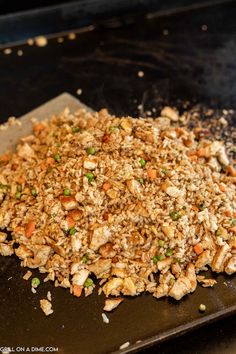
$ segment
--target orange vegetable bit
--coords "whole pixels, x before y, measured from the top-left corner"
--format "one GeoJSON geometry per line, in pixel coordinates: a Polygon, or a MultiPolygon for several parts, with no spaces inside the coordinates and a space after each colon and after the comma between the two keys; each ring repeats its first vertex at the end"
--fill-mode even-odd
{"type": "Polygon", "coordinates": [[[28,238],[30,238],[32,235],[35,229],[36,224],[35,222],[31,220],[31,221],[28,222],[25,228],[25,236],[28,238]]]}
{"type": "Polygon", "coordinates": [[[82,216],[83,215],[83,211],[78,209],[74,209],[76,210],[72,210],[68,212],[68,216],[72,218],[74,221],[78,221],[82,216]]]}
{"type": "Polygon", "coordinates": [[[193,162],[197,163],[198,159],[198,157],[196,156],[190,156],[190,160],[193,162]]]}
{"type": "Polygon", "coordinates": [[[183,144],[187,147],[189,147],[193,145],[193,140],[189,138],[184,138],[183,140],[183,144]]]}
{"type": "Polygon", "coordinates": [[[203,248],[202,248],[201,244],[196,244],[193,248],[195,253],[198,255],[199,255],[203,252],[203,248]]]}
{"type": "Polygon", "coordinates": [[[108,220],[109,216],[109,213],[108,212],[104,212],[103,214],[103,218],[104,220],[108,220]]]}
{"type": "Polygon", "coordinates": [[[178,138],[183,135],[187,133],[186,132],[183,128],[177,127],[176,129],[175,127],[176,134],[178,138]]]}
{"type": "Polygon", "coordinates": [[[192,162],[197,162],[198,160],[197,152],[195,151],[189,151],[187,154],[189,158],[192,162]]]}
{"type": "Polygon", "coordinates": [[[192,156],[196,156],[197,155],[197,151],[193,150],[191,150],[187,152],[187,154],[189,157],[192,156]]]}
{"type": "Polygon", "coordinates": [[[103,182],[102,188],[104,191],[108,191],[111,187],[111,184],[109,182],[105,182],[104,184],[103,182]]]}
{"type": "Polygon", "coordinates": [[[49,156],[46,160],[46,164],[49,166],[53,166],[55,163],[55,162],[54,158],[50,157],[49,156]]]}
{"type": "Polygon", "coordinates": [[[206,157],[206,158],[210,157],[209,149],[205,148],[199,148],[201,149],[197,150],[197,156],[200,157],[206,157]]]}
{"type": "Polygon", "coordinates": [[[41,123],[38,123],[34,125],[33,130],[36,135],[38,135],[41,131],[45,129],[45,124],[41,123]]]}
{"type": "Polygon", "coordinates": [[[73,292],[74,296],[79,297],[81,296],[83,288],[78,285],[73,285],[73,292]]]}
{"type": "Polygon", "coordinates": [[[75,197],[73,196],[67,196],[61,195],[59,198],[62,204],[63,203],[67,203],[71,202],[76,201],[75,197]]]}
{"type": "Polygon", "coordinates": [[[224,185],[220,184],[219,185],[219,189],[223,192],[225,192],[226,189],[224,185]]]}
{"type": "Polygon", "coordinates": [[[26,180],[26,177],[23,175],[22,175],[17,178],[17,182],[20,184],[24,184],[26,180]]]}
{"type": "Polygon", "coordinates": [[[155,179],[157,176],[157,171],[153,169],[148,169],[147,172],[148,177],[151,179],[155,179]]]}
{"type": "Polygon", "coordinates": [[[231,214],[230,210],[226,210],[225,212],[225,216],[230,217],[231,217],[232,214],[231,214]]]}
{"type": "Polygon", "coordinates": [[[66,218],[67,225],[68,229],[73,228],[75,226],[75,222],[73,218],[69,215],[67,215],[66,218]]]}
{"type": "Polygon", "coordinates": [[[105,143],[109,143],[111,139],[111,135],[107,134],[104,134],[102,138],[102,142],[105,143]]]}
{"type": "Polygon", "coordinates": [[[199,212],[199,208],[195,205],[193,205],[192,208],[192,210],[196,211],[194,212],[199,212]]]}
{"type": "Polygon", "coordinates": [[[4,154],[0,156],[0,161],[3,163],[8,163],[10,159],[10,156],[8,154],[4,154]]]}

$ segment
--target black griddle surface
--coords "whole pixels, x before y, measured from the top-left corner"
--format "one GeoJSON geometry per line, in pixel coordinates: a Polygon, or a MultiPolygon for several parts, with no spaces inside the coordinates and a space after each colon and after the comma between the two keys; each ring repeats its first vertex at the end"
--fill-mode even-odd
{"type": "MultiPolygon", "coordinates": [[[[90,32],[79,34],[75,41],[66,40],[60,44],[53,38],[45,48],[25,46],[15,47],[11,55],[0,54],[0,116],[2,122],[10,115],[19,116],[62,92],[67,91],[75,95],[78,88],[82,88],[82,94],[79,98],[94,109],[106,107],[113,113],[138,116],[137,106],[142,103],[146,111],[165,103],[178,104],[179,99],[200,102],[216,108],[236,108],[236,21],[236,3],[231,3],[162,18],[145,19],[139,16],[134,23],[121,27],[118,20],[90,32]],[[25,54],[19,58],[16,53],[21,48],[25,54]],[[144,77],[140,78],[137,74],[140,70],[144,72],[144,77]],[[202,31],[202,25],[208,25],[208,31],[202,31]],[[163,35],[163,30],[168,30],[168,35],[163,35]]],[[[101,317],[104,298],[95,294],[87,298],[76,299],[62,288],[55,288],[49,283],[41,285],[36,295],[31,293],[30,284],[21,279],[26,270],[19,267],[19,261],[15,258],[0,257],[0,346],[53,346],[59,348],[59,353],[74,354],[108,353],[117,350],[121,344],[129,340],[132,345],[138,340],[151,345],[155,339],[149,339],[157,334],[156,340],[162,340],[181,331],[185,331],[221,316],[235,312],[236,277],[217,276],[218,283],[214,289],[204,289],[199,286],[196,292],[177,303],[168,299],[157,300],[148,295],[143,295],[134,299],[129,298],[113,313],[108,315],[110,323],[104,324],[101,317]],[[52,291],[54,313],[50,318],[44,317],[39,307],[39,299],[46,296],[48,290],[52,291]],[[198,307],[201,302],[207,304],[207,312],[203,314],[198,313],[198,307]]],[[[152,352],[173,353],[231,353],[224,342],[212,337],[214,330],[220,335],[222,327],[208,327],[211,334],[209,340],[203,331],[194,332],[186,337],[189,341],[183,339],[155,348],[152,352]],[[198,339],[193,343],[194,334],[204,339],[205,347],[198,339]]],[[[223,323],[230,339],[235,339],[235,335],[231,330],[236,322],[233,318],[223,323]]]]}

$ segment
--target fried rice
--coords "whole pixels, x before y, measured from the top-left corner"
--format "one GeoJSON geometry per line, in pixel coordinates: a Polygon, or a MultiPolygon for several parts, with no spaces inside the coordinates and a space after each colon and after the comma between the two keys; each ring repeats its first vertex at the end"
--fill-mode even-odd
{"type": "Polygon", "coordinates": [[[149,118],[136,119],[129,117],[120,118],[108,114],[105,109],[94,113],[81,109],[72,114],[67,108],[60,114],[42,122],[34,122],[32,135],[22,138],[14,152],[8,152],[0,157],[0,230],[0,253],[6,257],[15,253],[21,261],[21,265],[45,273],[45,281],[50,280],[57,286],[68,288],[72,294],[78,297],[92,294],[96,284],[106,297],[105,311],[109,311],[121,304],[123,295],[135,296],[147,291],[157,298],[169,296],[179,300],[185,295],[194,291],[198,281],[205,286],[213,286],[215,282],[197,274],[209,268],[214,272],[232,274],[236,271],[236,202],[235,195],[236,171],[229,159],[223,141],[196,137],[193,131],[179,125],[179,113],[170,107],[165,107],[157,119],[149,118]],[[7,238],[6,230],[11,233],[11,239],[7,238]]]}

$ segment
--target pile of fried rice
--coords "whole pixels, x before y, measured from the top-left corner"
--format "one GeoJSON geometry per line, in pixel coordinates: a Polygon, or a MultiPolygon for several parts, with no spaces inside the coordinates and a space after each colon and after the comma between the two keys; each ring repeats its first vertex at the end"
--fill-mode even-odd
{"type": "Polygon", "coordinates": [[[179,300],[185,295],[194,291],[199,281],[203,286],[213,286],[216,281],[197,274],[209,268],[218,273],[223,272],[230,274],[236,272],[236,171],[229,159],[223,142],[205,138],[197,139],[194,132],[180,126],[178,111],[166,106],[157,119],[147,118],[136,119],[129,117],[118,118],[109,114],[105,109],[95,113],[81,109],[72,114],[67,108],[61,114],[44,121],[34,123],[32,135],[22,138],[14,152],[8,152],[0,157],[0,230],[0,253],[5,256],[16,254],[23,267],[38,268],[41,273],[45,273],[45,280],[55,281],[55,286],[67,287],[74,296],[90,295],[97,285],[107,298],[104,309],[110,311],[120,304],[123,295],[135,296],[147,291],[157,298],[169,296],[179,300]],[[10,240],[5,231],[11,232],[10,240]]]}

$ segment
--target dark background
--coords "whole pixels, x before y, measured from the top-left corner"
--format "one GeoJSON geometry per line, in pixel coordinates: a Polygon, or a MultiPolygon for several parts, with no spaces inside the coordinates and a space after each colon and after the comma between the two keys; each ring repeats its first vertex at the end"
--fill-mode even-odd
{"type": "MultiPolygon", "coordinates": [[[[20,1],[8,0],[10,1],[4,0],[0,0],[0,14],[14,13],[15,12],[51,6],[60,4],[77,3],[83,4],[84,7],[89,3],[94,6],[94,0],[79,0],[75,1],[55,0],[28,0],[20,1]]],[[[129,3],[133,7],[133,11],[135,11],[135,6],[143,5],[144,6],[149,3],[152,7],[160,8],[164,8],[168,9],[185,5],[190,5],[204,3],[208,3],[212,1],[206,0],[173,0],[169,1],[161,0],[131,0],[125,2],[129,3]]],[[[111,3],[114,7],[117,3],[119,7],[123,0],[110,0],[106,2],[109,6],[111,3]]],[[[100,1],[101,5],[104,2],[100,1]]]]}
{"type": "Polygon", "coordinates": [[[22,1],[13,1],[1,0],[0,3],[0,14],[3,14],[14,13],[19,11],[23,11],[38,8],[45,7],[55,5],[62,3],[66,3],[68,1],[58,0],[48,0],[44,1],[42,0],[22,1]]]}
{"type": "Polygon", "coordinates": [[[160,15],[164,15],[183,10],[207,6],[213,4],[227,2],[227,0],[173,0],[169,1],[163,0],[96,0],[58,1],[53,0],[45,1],[10,1],[2,0],[0,3],[0,43],[18,42],[26,38],[28,32],[32,36],[39,34],[50,34],[99,23],[109,20],[114,17],[118,17],[122,16],[124,23],[131,22],[130,18],[135,14],[143,15],[150,12],[156,12],[160,15]],[[19,11],[22,10],[31,10],[32,11],[19,11]]]}

